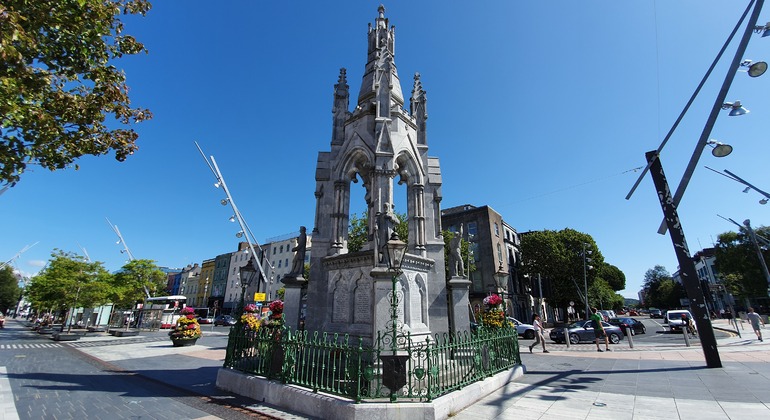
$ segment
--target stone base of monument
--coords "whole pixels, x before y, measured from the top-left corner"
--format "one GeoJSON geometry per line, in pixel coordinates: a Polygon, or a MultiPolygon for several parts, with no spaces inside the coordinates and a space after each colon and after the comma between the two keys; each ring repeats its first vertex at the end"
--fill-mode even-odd
{"type": "Polygon", "coordinates": [[[356,404],[353,400],[292,385],[286,385],[260,377],[225,368],[219,369],[216,382],[218,388],[286,409],[314,417],[346,420],[363,419],[370,420],[402,418],[437,419],[447,419],[521,376],[525,373],[525,367],[521,365],[435,399],[431,402],[416,403],[412,402],[394,403],[385,402],[356,404]]]}

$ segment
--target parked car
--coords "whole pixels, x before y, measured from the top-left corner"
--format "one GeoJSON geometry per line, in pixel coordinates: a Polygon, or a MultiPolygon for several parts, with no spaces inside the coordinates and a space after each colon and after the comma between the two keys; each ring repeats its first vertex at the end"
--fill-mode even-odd
{"type": "Polygon", "coordinates": [[[603,317],[605,322],[612,318],[616,318],[617,316],[613,310],[600,310],[599,312],[602,316],[603,317]]]}
{"type": "Polygon", "coordinates": [[[214,321],[214,325],[217,326],[231,326],[235,324],[236,322],[235,318],[229,315],[221,315],[216,317],[214,321]]]}
{"type": "Polygon", "coordinates": [[[627,334],[630,332],[631,335],[640,334],[646,334],[646,328],[643,323],[632,318],[628,317],[623,317],[619,318],[612,318],[607,322],[612,325],[618,326],[627,334]]]}
{"type": "Polygon", "coordinates": [[[211,324],[214,322],[214,318],[212,317],[198,317],[197,319],[199,324],[211,324]]]}
{"type": "MultiPolygon", "coordinates": [[[[595,335],[591,320],[579,321],[569,325],[568,330],[569,339],[571,344],[577,344],[581,342],[595,342],[595,335]]],[[[601,323],[611,343],[616,344],[623,340],[624,334],[618,325],[617,327],[605,322],[601,323]]],[[[549,335],[551,340],[557,343],[561,343],[565,342],[564,332],[564,328],[553,328],[549,335]]]]}
{"type": "Polygon", "coordinates": [[[507,320],[513,324],[516,328],[518,335],[526,339],[530,339],[534,338],[535,334],[533,325],[523,323],[516,319],[508,316],[507,320]]]}
{"type": "Polygon", "coordinates": [[[686,315],[688,320],[693,320],[692,314],[687,310],[671,310],[666,312],[665,324],[666,322],[672,332],[680,331],[687,326],[684,321],[682,315],[686,315]]]}
{"type": "Polygon", "coordinates": [[[654,308],[650,308],[649,311],[649,315],[651,319],[654,318],[663,318],[662,310],[654,308]]]}

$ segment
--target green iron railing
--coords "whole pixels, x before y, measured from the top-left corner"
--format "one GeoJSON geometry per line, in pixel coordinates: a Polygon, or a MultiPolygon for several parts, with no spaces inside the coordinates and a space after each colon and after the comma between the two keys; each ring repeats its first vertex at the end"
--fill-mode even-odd
{"type": "Polygon", "coordinates": [[[392,401],[428,401],[521,364],[517,335],[515,328],[482,329],[477,332],[413,337],[409,334],[398,336],[398,355],[406,356],[405,383],[393,396],[384,382],[382,357],[393,353],[388,338],[378,335],[373,346],[365,346],[363,340],[345,335],[300,331],[294,332],[287,328],[263,328],[256,332],[245,331],[237,325],[231,328],[224,367],[308,388],[349,398],[357,402],[381,401],[387,397],[392,401]]]}

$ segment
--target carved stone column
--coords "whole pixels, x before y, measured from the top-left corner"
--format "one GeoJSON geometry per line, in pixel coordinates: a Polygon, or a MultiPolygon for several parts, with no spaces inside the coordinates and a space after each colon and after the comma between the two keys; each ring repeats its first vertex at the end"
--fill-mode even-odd
{"type": "Polygon", "coordinates": [[[469,313],[470,309],[469,302],[469,289],[472,282],[466,278],[454,277],[448,281],[448,288],[451,295],[450,310],[450,316],[452,320],[453,332],[455,333],[468,332],[470,329],[470,318],[469,313]]]}
{"type": "Polygon", "coordinates": [[[295,331],[299,328],[300,311],[302,310],[302,290],[308,282],[302,275],[295,277],[284,277],[281,281],[284,285],[285,289],[284,298],[284,309],[285,307],[284,315],[285,325],[295,331]]]}

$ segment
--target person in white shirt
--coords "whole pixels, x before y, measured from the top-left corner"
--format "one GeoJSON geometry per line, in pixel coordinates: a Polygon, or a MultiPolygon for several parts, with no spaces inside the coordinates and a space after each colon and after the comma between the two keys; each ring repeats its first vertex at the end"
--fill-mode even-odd
{"type": "Polygon", "coordinates": [[[550,353],[546,348],[543,333],[543,329],[540,318],[539,314],[534,314],[532,323],[534,328],[535,336],[535,341],[529,347],[529,352],[532,353],[533,349],[538,343],[542,343],[543,353],[550,353]]]}
{"type": "Polygon", "coordinates": [[[763,341],[760,325],[760,322],[764,327],[764,323],[759,314],[756,313],[752,307],[748,308],[747,318],[751,325],[759,341],[763,341]]]}

